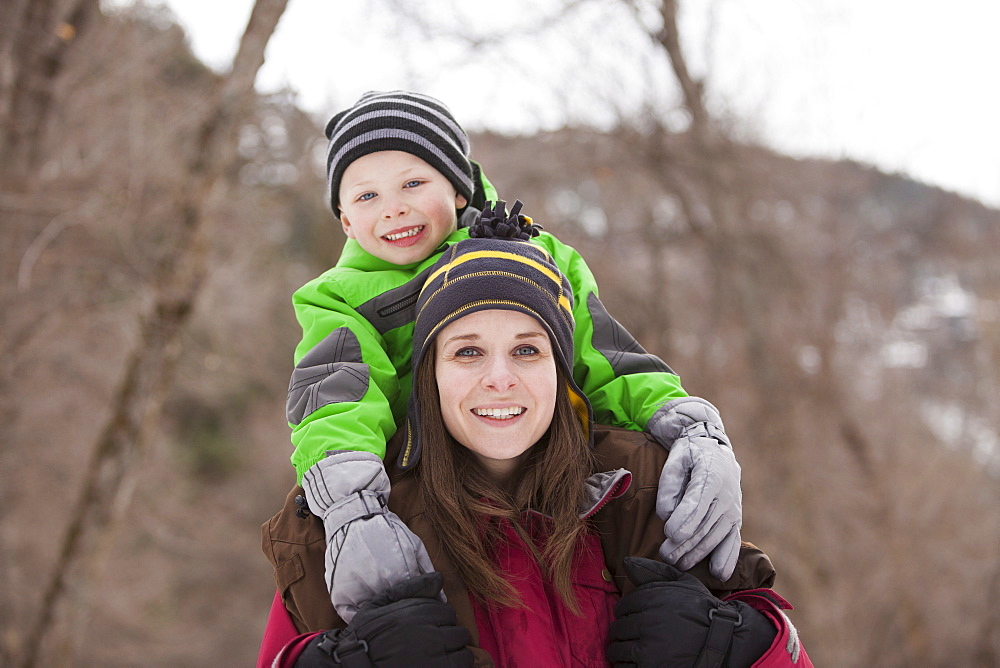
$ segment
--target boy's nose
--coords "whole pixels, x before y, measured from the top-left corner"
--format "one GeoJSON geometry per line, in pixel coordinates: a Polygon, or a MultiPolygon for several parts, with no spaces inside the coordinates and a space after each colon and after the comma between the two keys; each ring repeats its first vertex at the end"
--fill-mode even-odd
{"type": "Polygon", "coordinates": [[[382,217],[385,219],[391,219],[403,215],[409,209],[402,198],[394,197],[384,197],[382,201],[382,217]]]}

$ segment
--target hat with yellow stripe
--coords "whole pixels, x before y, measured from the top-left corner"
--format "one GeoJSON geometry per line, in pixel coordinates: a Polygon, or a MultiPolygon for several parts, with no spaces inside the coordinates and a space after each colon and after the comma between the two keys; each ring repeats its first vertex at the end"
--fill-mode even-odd
{"type": "Polygon", "coordinates": [[[534,318],[544,327],[552,343],[557,362],[562,366],[569,384],[569,397],[589,438],[592,410],[588,401],[573,380],[574,341],[573,294],[569,283],[546,250],[526,240],[538,232],[528,217],[519,214],[520,201],[507,216],[502,200],[491,210],[488,206],[470,229],[470,238],[451,246],[432,268],[417,302],[412,361],[414,388],[410,398],[408,422],[408,443],[400,454],[399,467],[405,469],[412,467],[419,459],[421,447],[418,439],[417,374],[425,355],[440,331],[456,320],[479,311],[496,309],[522,312],[534,318]]]}

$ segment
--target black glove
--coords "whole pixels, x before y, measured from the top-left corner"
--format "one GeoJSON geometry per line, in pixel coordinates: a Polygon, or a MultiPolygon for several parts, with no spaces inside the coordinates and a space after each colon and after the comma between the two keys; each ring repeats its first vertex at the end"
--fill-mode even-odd
{"type": "Polygon", "coordinates": [[[766,652],[776,636],[777,629],[764,615],[742,601],[724,602],[712,595],[704,585],[693,576],[664,563],[647,559],[630,557],[624,560],[625,571],[637,588],[620,599],[615,610],[616,620],[610,625],[607,658],[616,667],[688,666],[741,668],[749,666],[766,652]]]}
{"type": "Polygon", "coordinates": [[[361,606],[346,628],[325,633],[310,642],[294,664],[298,668],[316,668],[334,666],[353,668],[421,666],[445,668],[470,668],[473,664],[473,655],[467,647],[471,639],[466,628],[457,625],[455,609],[436,598],[442,589],[443,577],[439,572],[433,572],[405,580],[361,606]]]}

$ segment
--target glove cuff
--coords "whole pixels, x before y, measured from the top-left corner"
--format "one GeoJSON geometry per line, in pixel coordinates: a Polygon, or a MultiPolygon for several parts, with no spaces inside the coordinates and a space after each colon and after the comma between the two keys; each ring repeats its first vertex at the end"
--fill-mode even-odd
{"type": "Polygon", "coordinates": [[[801,643],[798,632],[784,611],[794,609],[790,603],[771,589],[765,588],[739,591],[726,597],[724,601],[739,601],[760,612],[772,623],[776,630],[776,635],[770,646],[754,665],[788,665],[788,663],[805,668],[812,668],[813,665],[801,643]]]}
{"type": "Polygon", "coordinates": [[[730,648],[736,628],[742,624],[743,620],[742,615],[733,607],[728,607],[724,604],[719,607],[709,610],[709,627],[704,644],[695,663],[695,666],[723,666],[730,648]]]}
{"type": "Polygon", "coordinates": [[[668,448],[679,438],[686,436],[706,436],[712,438],[725,445],[731,447],[718,409],[711,403],[698,397],[689,396],[671,400],[660,407],[648,421],[646,429],[661,445],[668,448]]]}
{"type": "Polygon", "coordinates": [[[383,494],[369,490],[363,490],[343,498],[332,505],[323,516],[323,521],[326,535],[332,536],[349,523],[359,519],[366,519],[387,513],[386,505],[388,501],[383,494]]]}
{"type": "Polygon", "coordinates": [[[381,459],[375,453],[347,451],[329,451],[326,457],[315,464],[303,475],[302,484],[310,511],[325,520],[327,516],[347,500],[363,492],[370,492],[381,497],[377,504],[368,504],[371,508],[384,507],[388,501],[390,490],[390,483],[381,459]]]}

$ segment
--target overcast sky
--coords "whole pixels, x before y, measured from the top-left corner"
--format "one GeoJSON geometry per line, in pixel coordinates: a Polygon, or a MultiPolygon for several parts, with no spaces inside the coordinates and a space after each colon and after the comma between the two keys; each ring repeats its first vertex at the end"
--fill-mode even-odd
{"type": "MultiPolygon", "coordinates": [[[[733,116],[744,133],[789,154],[852,158],[978,198],[1000,207],[1000,38],[1000,3],[977,0],[854,0],[681,0],[682,42],[695,75],[707,77],[714,109],[733,116]]],[[[403,0],[398,4],[414,14],[404,18],[386,11],[386,0],[292,0],[269,46],[257,85],[263,92],[286,86],[297,92],[299,104],[323,119],[370,89],[414,88],[442,98],[466,127],[512,131],[559,127],[568,120],[601,125],[611,123],[620,111],[644,104],[668,110],[673,104],[672,76],[625,13],[609,2],[584,2],[569,16],[555,18],[559,0],[403,0]],[[516,35],[497,46],[486,43],[475,49],[446,34],[429,41],[413,23],[422,19],[470,36],[516,35]]],[[[190,34],[195,53],[216,69],[226,68],[245,25],[253,0],[160,0],[169,6],[190,34]]]]}

